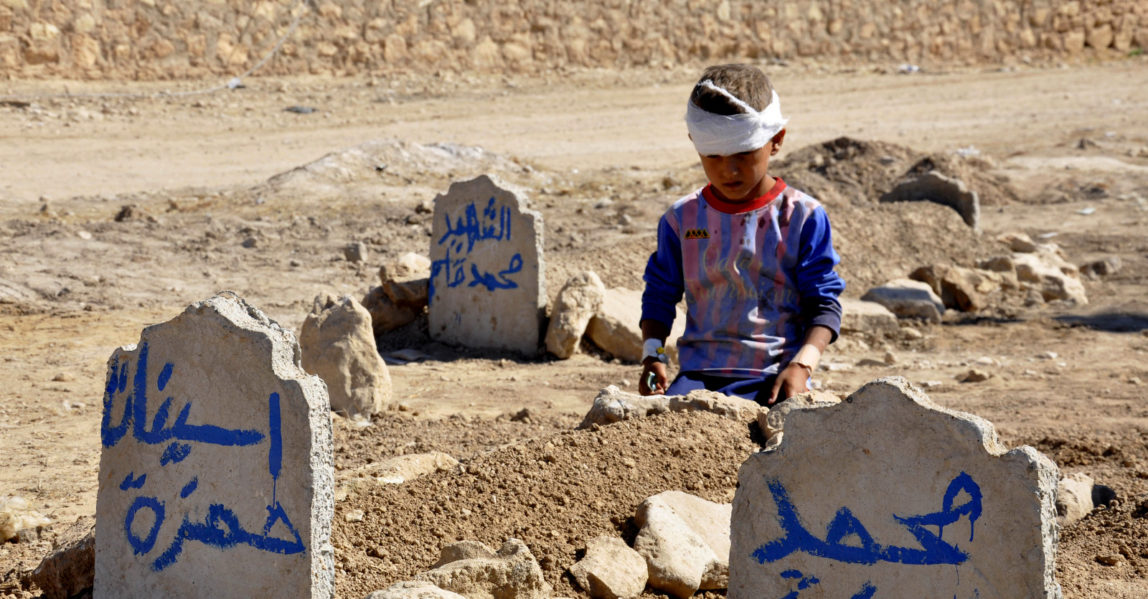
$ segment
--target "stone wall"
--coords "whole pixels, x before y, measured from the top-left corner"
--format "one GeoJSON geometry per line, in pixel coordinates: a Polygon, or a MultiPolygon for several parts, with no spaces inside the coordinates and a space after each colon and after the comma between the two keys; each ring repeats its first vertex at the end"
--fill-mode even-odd
{"type": "Polygon", "coordinates": [[[470,71],[535,73],[565,68],[693,65],[742,59],[799,58],[831,63],[908,62],[924,65],[1011,62],[1028,56],[1034,59],[1114,58],[1148,46],[1148,3],[1143,0],[791,0],[766,2],[751,0],[363,0],[0,0],[0,73],[7,78],[61,77],[159,79],[242,74],[269,52],[297,18],[299,26],[260,74],[470,71]]]}

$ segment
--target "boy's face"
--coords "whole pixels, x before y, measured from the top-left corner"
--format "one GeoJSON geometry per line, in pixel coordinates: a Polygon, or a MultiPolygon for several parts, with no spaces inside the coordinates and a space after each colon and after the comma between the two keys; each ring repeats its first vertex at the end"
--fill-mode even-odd
{"type": "Polygon", "coordinates": [[[700,155],[701,164],[708,179],[723,200],[733,203],[747,202],[766,194],[774,184],[773,178],[768,175],[768,168],[771,157],[779,151],[785,133],[784,129],[764,146],[755,150],[726,156],[714,155],[700,155]]]}

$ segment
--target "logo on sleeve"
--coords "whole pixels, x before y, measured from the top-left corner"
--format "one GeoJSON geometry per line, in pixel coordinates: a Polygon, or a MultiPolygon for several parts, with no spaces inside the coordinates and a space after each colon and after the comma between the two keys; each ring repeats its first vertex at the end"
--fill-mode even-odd
{"type": "Polygon", "coordinates": [[[709,239],[710,237],[708,230],[704,229],[687,229],[684,236],[684,240],[688,240],[709,239]]]}

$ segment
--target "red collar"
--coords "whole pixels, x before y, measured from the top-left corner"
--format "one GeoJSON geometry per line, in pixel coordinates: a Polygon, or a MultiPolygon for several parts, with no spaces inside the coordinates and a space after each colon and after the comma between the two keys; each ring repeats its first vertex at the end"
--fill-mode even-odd
{"type": "Polygon", "coordinates": [[[775,183],[770,190],[763,195],[750,201],[733,203],[720,199],[712,189],[712,184],[708,184],[703,188],[702,193],[706,202],[715,209],[726,214],[736,214],[748,212],[764,207],[774,200],[788,185],[780,178],[775,176],[775,183]]]}

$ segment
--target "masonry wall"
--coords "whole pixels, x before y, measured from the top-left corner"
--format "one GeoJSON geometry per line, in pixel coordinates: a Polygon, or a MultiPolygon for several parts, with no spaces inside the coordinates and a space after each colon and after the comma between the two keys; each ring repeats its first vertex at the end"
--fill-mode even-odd
{"type": "Polygon", "coordinates": [[[260,74],[469,71],[542,72],[566,68],[688,65],[740,59],[799,58],[838,63],[885,61],[926,65],[1012,62],[1028,57],[1038,60],[1113,58],[1148,47],[1148,2],[1141,0],[787,0],[377,0],[0,0],[0,78],[64,77],[158,79],[232,75],[244,72],[269,52],[297,18],[299,26],[260,74]]]}

